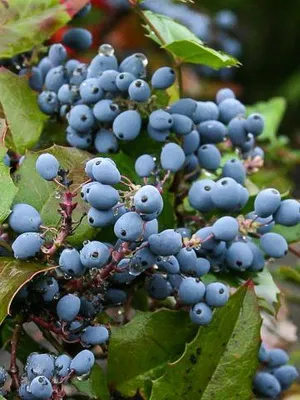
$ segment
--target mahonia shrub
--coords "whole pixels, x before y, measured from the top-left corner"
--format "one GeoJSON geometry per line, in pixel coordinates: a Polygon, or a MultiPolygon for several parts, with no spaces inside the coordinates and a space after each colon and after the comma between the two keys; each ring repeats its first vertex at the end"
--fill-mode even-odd
{"type": "MultiPolygon", "coordinates": [[[[264,115],[254,110],[249,111],[230,88],[220,88],[214,101],[201,101],[185,97],[182,91],[181,65],[183,61],[219,68],[237,65],[236,59],[207,47],[188,29],[166,17],[141,8],[138,0],[129,3],[143,20],[150,37],[167,49],[174,61],[148,74],[146,54],[136,53],[119,60],[112,46],[104,43],[89,64],[69,57],[66,46],[80,51],[90,47],[93,37],[83,28],[73,28],[66,33],[61,44],[50,45],[46,56],[20,67],[19,76],[5,68],[0,71],[0,99],[4,117],[1,121],[3,194],[1,202],[1,316],[3,345],[10,350],[10,366],[0,368],[0,385],[3,396],[18,396],[22,399],[64,399],[82,392],[87,398],[108,399],[180,399],[233,398],[248,399],[252,396],[276,398],[298,378],[298,372],[283,349],[266,349],[260,338],[261,308],[276,315],[278,290],[268,270],[269,260],[283,258],[289,251],[296,252],[291,243],[300,221],[299,202],[271,187],[257,190],[250,177],[264,167],[264,150],[256,143],[264,134],[266,123],[264,115]],[[68,146],[55,145],[45,150],[42,137],[52,134],[68,146]],[[38,151],[29,150],[38,145],[38,151]]],[[[82,17],[90,11],[90,4],[83,0],[77,8],[62,8],[60,17],[82,17]]],[[[33,28],[30,45],[34,47],[38,39],[33,28]]],[[[38,21],[45,17],[42,10],[35,10],[38,21]]]]}

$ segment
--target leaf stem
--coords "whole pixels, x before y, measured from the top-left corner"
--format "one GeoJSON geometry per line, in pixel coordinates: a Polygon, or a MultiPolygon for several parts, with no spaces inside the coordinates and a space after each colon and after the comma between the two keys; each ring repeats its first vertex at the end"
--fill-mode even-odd
{"type": "Polygon", "coordinates": [[[17,348],[19,340],[19,336],[22,328],[22,324],[18,322],[15,326],[12,337],[11,342],[11,351],[10,370],[9,370],[12,380],[12,386],[15,390],[19,389],[20,384],[19,369],[17,365],[17,348]]]}

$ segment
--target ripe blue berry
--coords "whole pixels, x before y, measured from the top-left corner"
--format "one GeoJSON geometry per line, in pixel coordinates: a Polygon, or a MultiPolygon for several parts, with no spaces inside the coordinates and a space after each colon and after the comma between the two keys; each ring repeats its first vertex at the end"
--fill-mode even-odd
{"type": "Polygon", "coordinates": [[[183,165],[185,160],[185,156],[184,152],[180,146],[174,143],[167,143],[163,148],[160,157],[161,164],[163,169],[168,171],[169,170],[172,172],[177,172],[183,165]]]}
{"type": "Polygon", "coordinates": [[[88,350],[83,350],[75,356],[71,362],[70,366],[71,370],[74,370],[77,376],[83,375],[89,373],[93,366],[95,362],[95,358],[92,352],[88,350]]]}
{"type": "Polygon", "coordinates": [[[86,132],[90,130],[93,126],[94,124],[94,116],[92,110],[87,106],[83,104],[81,104],[73,107],[70,112],[68,119],[68,121],[71,127],[76,130],[80,132],[86,132]]]}
{"type": "Polygon", "coordinates": [[[49,399],[52,395],[53,390],[50,381],[44,376],[36,376],[31,382],[29,386],[29,390],[34,397],[38,399],[49,399]]]}
{"type": "Polygon", "coordinates": [[[173,289],[171,285],[162,275],[158,274],[153,274],[149,280],[148,281],[147,286],[147,290],[150,296],[158,300],[162,300],[166,298],[171,295],[173,289]]]}
{"type": "Polygon", "coordinates": [[[215,207],[211,197],[211,191],[215,184],[215,182],[211,180],[207,179],[203,179],[193,183],[188,193],[188,197],[190,205],[197,210],[203,212],[207,212],[211,210],[215,207]]]}
{"type": "Polygon", "coordinates": [[[71,28],[64,34],[62,40],[63,44],[67,46],[76,51],[83,51],[88,49],[92,44],[92,35],[88,30],[81,28],[71,28]]]}
{"type": "Polygon", "coordinates": [[[255,375],[253,383],[254,386],[254,390],[261,395],[271,398],[275,398],[279,395],[281,391],[281,387],[279,382],[272,374],[265,372],[259,372],[255,375]]]}
{"type": "Polygon", "coordinates": [[[159,191],[156,187],[149,185],[145,185],[136,192],[133,199],[136,210],[141,213],[151,214],[156,212],[162,208],[163,202],[161,195],[159,191]]]}
{"type": "Polygon", "coordinates": [[[60,377],[65,377],[69,375],[70,373],[70,365],[72,358],[65,354],[61,354],[63,355],[59,355],[55,360],[55,373],[60,377]]]}
{"type": "Polygon", "coordinates": [[[229,292],[228,287],[223,284],[224,283],[215,282],[214,283],[208,284],[206,288],[205,296],[205,300],[208,306],[213,307],[219,307],[223,306],[228,302],[229,296],[229,292]]]}
{"type": "Polygon", "coordinates": [[[81,276],[85,273],[85,268],[81,262],[79,253],[75,248],[71,249],[67,248],[62,251],[62,252],[59,259],[59,266],[62,271],[66,274],[70,276],[81,276]]]}
{"type": "Polygon", "coordinates": [[[114,121],[114,120],[120,112],[118,105],[111,100],[107,99],[104,99],[99,101],[94,105],[93,112],[96,119],[100,122],[110,122],[114,121]]]}
{"type": "Polygon", "coordinates": [[[227,99],[235,99],[235,95],[233,91],[231,89],[227,88],[223,88],[218,91],[216,95],[216,100],[217,104],[219,104],[223,101],[227,99]]]}
{"type": "Polygon", "coordinates": [[[240,271],[247,270],[245,269],[249,268],[253,261],[253,254],[247,243],[241,242],[234,242],[234,243],[230,245],[226,254],[226,261],[229,267],[229,268],[240,271]]]}
{"type": "Polygon", "coordinates": [[[31,232],[38,232],[40,226],[42,222],[40,214],[35,208],[27,204],[22,203],[18,203],[13,206],[11,213],[8,221],[10,226],[14,231],[18,233],[31,232]]]}
{"type": "Polygon", "coordinates": [[[96,149],[99,153],[116,153],[118,150],[118,141],[116,137],[111,130],[102,129],[101,130],[97,132],[96,137],[95,135],[94,145],[96,149]]]}
{"type": "Polygon", "coordinates": [[[18,236],[15,240],[12,245],[12,249],[14,253],[14,257],[18,259],[26,259],[31,257],[35,257],[39,252],[42,246],[44,241],[42,237],[41,237],[39,233],[31,232],[25,232],[18,236]]]}
{"type": "Polygon", "coordinates": [[[59,319],[63,321],[69,322],[73,321],[78,314],[80,309],[80,299],[76,296],[72,294],[70,294],[63,296],[58,302],[56,307],[56,311],[59,319]]]}
{"type": "Polygon", "coordinates": [[[210,307],[206,304],[202,302],[195,304],[191,309],[189,314],[192,322],[197,324],[200,325],[207,325],[211,322],[212,318],[212,311],[210,307]]]}
{"type": "Polygon", "coordinates": [[[227,129],[224,124],[218,121],[212,120],[208,120],[201,123],[200,124],[197,128],[201,138],[202,143],[214,143],[214,144],[218,143],[223,142],[224,138],[227,133],[227,129]]]}
{"type": "Polygon", "coordinates": [[[264,119],[261,115],[256,113],[257,114],[251,114],[247,119],[245,123],[245,127],[249,133],[251,133],[256,137],[262,134],[262,133],[264,129],[264,119]]]}
{"type": "Polygon", "coordinates": [[[288,199],[281,202],[279,207],[276,211],[273,217],[274,217],[275,222],[285,226],[292,226],[297,225],[300,221],[300,205],[298,201],[293,199],[288,199]]]}
{"type": "Polygon", "coordinates": [[[180,302],[191,305],[198,303],[204,297],[205,291],[205,287],[203,283],[199,280],[191,277],[188,277],[183,280],[179,288],[179,290],[178,294],[180,302]]]}
{"type": "Polygon", "coordinates": [[[89,345],[97,345],[105,343],[108,340],[109,336],[109,332],[105,326],[90,326],[85,329],[85,330],[81,336],[81,340],[84,344],[89,345]]]}
{"type": "Polygon", "coordinates": [[[102,268],[108,261],[110,257],[110,252],[108,247],[104,243],[97,241],[91,241],[82,248],[80,252],[80,260],[83,265],[88,269],[95,268],[102,268]]]}
{"type": "Polygon", "coordinates": [[[136,159],[135,166],[135,170],[137,174],[141,177],[149,177],[156,167],[155,162],[152,156],[148,154],[144,154],[142,155],[136,159]]]}
{"type": "Polygon", "coordinates": [[[123,92],[127,92],[130,85],[136,78],[134,75],[128,72],[123,72],[119,74],[116,79],[116,85],[119,90],[123,92]]]}
{"type": "Polygon", "coordinates": [[[284,365],[274,370],[274,373],[275,379],[276,377],[280,384],[282,389],[284,390],[288,389],[297,378],[298,378],[299,374],[297,370],[294,366],[288,365],[284,365]]]}
{"type": "Polygon", "coordinates": [[[139,112],[134,110],[128,110],[123,112],[117,116],[113,123],[113,132],[116,137],[121,140],[133,140],[139,135],[141,128],[142,121],[141,116],[139,112]]]}
{"type": "Polygon", "coordinates": [[[94,162],[94,163],[92,167],[92,172],[94,179],[103,184],[113,185],[119,183],[121,179],[121,177],[120,173],[114,164],[107,159],[99,159],[94,162]]]}
{"type": "Polygon", "coordinates": [[[82,100],[85,104],[94,104],[103,99],[104,95],[104,93],[100,86],[99,80],[95,78],[90,78],[85,80],[81,83],[79,88],[80,96],[82,100]]]}
{"type": "Polygon", "coordinates": [[[221,161],[221,154],[217,147],[211,144],[206,144],[202,146],[198,150],[197,154],[200,166],[208,170],[214,171],[215,170],[220,167],[221,161]]]}
{"type": "Polygon", "coordinates": [[[59,168],[59,163],[57,159],[52,155],[48,153],[44,153],[37,158],[36,163],[36,169],[37,171],[41,176],[42,177],[47,180],[52,180],[57,176],[59,168]]]}
{"type": "Polygon", "coordinates": [[[115,234],[119,239],[130,242],[135,241],[141,238],[143,231],[143,222],[140,216],[135,212],[129,212],[122,215],[117,221],[114,226],[114,230],[115,234]]]}
{"type": "Polygon", "coordinates": [[[235,158],[231,158],[230,160],[226,161],[226,162],[223,167],[222,172],[222,176],[225,177],[229,177],[233,179],[237,182],[241,184],[243,184],[245,180],[246,176],[246,170],[243,163],[239,160],[235,158]]]}
{"type": "Polygon", "coordinates": [[[133,100],[139,102],[146,102],[150,98],[151,92],[150,88],[147,82],[143,80],[139,79],[134,81],[130,84],[128,91],[131,100],[133,100]]]}
{"type": "Polygon", "coordinates": [[[150,114],[149,118],[149,122],[152,127],[157,130],[164,130],[171,129],[173,124],[173,117],[167,112],[163,110],[155,110],[150,114]]]}
{"type": "Polygon", "coordinates": [[[149,237],[149,246],[151,251],[156,254],[160,256],[167,256],[176,255],[180,250],[182,246],[182,239],[181,235],[177,232],[171,229],[167,229],[157,234],[154,234],[149,237]]]}
{"type": "Polygon", "coordinates": [[[219,109],[217,105],[213,102],[209,101],[204,102],[200,101],[202,102],[197,102],[197,106],[195,112],[193,116],[193,120],[195,124],[199,124],[205,121],[212,120],[217,120],[219,116],[219,109]]]}
{"type": "Polygon", "coordinates": [[[260,245],[263,250],[269,257],[280,258],[287,254],[288,250],[288,245],[284,237],[276,233],[269,232],[261,236],[260,241],[260,245]]]}
{"type": "Polygon", "coordinates": [[[157,69],[152,76],[151,83],[153,88],[158,89],[166,89],[173,85],[175,81],[176,77],[175,71],[171,68],[167,67],[162,67],[158,69],[157,69]]]}
{"type": "Polygon", "coordinates": [[[43,354],[33,353],[27,358],[27,362],[25,368],[26,373],[29,380],[31,380],[40,375],[42,375],[50,379],[53,377],[54,373],[54,358],[49,354],[43,354]]]}
{"type": "Polygon", "coordinates": [[[114,221],[115,217],[114,214],[113,209],[107,210],[98,210],[92,207],[91,207],[89,211],[87,216],[88,220],[88,222],[92,227],[97,228],[102,228],[111,225],[114,221]]]}
{"type": "Polygon", "coordinates": [[[217,220],[213,225],[213,229],[212,231],[216,239],[224,241],[231,241],[236,237],[238,233],[239,227],[237,220],[234,218],[229,216],[225,216],[217,220]]]}

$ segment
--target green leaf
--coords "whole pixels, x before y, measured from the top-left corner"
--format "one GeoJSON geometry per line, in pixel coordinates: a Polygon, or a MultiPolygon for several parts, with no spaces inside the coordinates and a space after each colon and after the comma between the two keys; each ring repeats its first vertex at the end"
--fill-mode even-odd
{"type": "Polygon", "coordinates": [[[280,277],[285,279],[286,280],[294,282],[298,284],[300,284],[300,271],[290,266],[281,266],[278,272],[278,273],[280,277]]]}
{"type": "Polygon", "coordinates": [[[300,241],[300,225],[299,223],[295,226],[293,226],[289,227],[277,224],[276,224],[272,230],[272,232],[275,232],[283,236],[289,244],[291,243],[295,243],[300,241]]]}
{"type": "Polygon", "coordinates": [[[99,365],[95,364],[90,375],[87,380],[80,380],[77,378],[72,380],[72,384],[82,393],[86,394],[89,398],[93,399],[104,400],[110,400],[110,394],[108,389],[106,377],[102,369],[99,365]]]}
{"type": "Polygon", "coordinates": [[[169,229],[171,227],[175,225],[176,218],[175,217],[174,207],[175,201],[175,194],[165,190],[162,196],[163,198],[163,202],[164,206],[162,212],[158,218],[159,224],[159,231],[161,231],[165,229],[169,229]]]}
{"type": "Polygon", "coordinates": [[[72,16],[88,3],[88,0],[69,0],[65,1],[53,0],[9,0],[9,1],[0,1],[0,58],[9,58],[17,54],[30,50],[35,46],[42,43],[47,39],[51,37],[54,32],[69,22],[72,16]]]}
{"type": "Polygon", "coordinates": [[[197,327],[191,324],[188,313],[181,311],[160,310],[155,312],[137,313],[134,319],[124,326],[117,328],[112,328],[112,333],[109,347],[108,364],[108,379],[110,386],[121,392],[124,396],[133,396],[139,388],[142,393],[147,391],[152,379],[162,374],[167,362],[173,361],[181,354],[184,349],[185,343],[193,338],[196,332],[197,327]]]}
{"type": "Polygon", "coordinates": [[[7,147],[12,149],[19,153],[24,153],[28,149],[33,147],[38,141],[42,131],[45,122],[47,118],[39,109],[36,94],[29,88],[27,80],[23,77],[18,76],[9,71],[4,68],[0,68],[0,102],[2,106],[4,116],[7,121],[9,129],[8,135],[6,136],[7,142],[7,147]]]}
{"type": "Polygon", "coordinates": [[[16,294],[21,288],[23,285],[29,281],[35,276],[40,273],[53,269],[53,267],[45,266],[37,262],[33,262],[19,261],[12,258],[2,257],[0,259],[0,296],[1,300],[0,307],[0,325],[9,313],[10,306],[13,299],[16,294]]]}
{"type": "Polygon", "coordinates": [[[10,212],[10,208],[14,198],[18,190],[15,186],[10,176],[10,169],[4,164],[3,159],[7,151],[6,147],[0,146],[0,186],[1,190],[0,205],[0,223],[2,223],[8,216],[10,212]]]}
{"type": "Polygon", "coordinates": [[[201,327],[195,339],[187,345],[184,354],[175,362],[167,366],[165,374],[154,381],[150,400],[164,400],[175,399],[188,400],[192,399],[203,400],[250,399],[252,390],[252,378],[258,365],[257,354],[260,343],[260,328],[261,322],[254,290],[250,287],[243,287],[232,297],[226,306],[215,311],[213,321],[206,327],[201,327]]]}
{"type": "Polygon", "coordinates": [[[182,62],[189,63],[206,65],[207,66],[217,70],[221,68],[227,67],[238,66],[240,65],[239,61],[233,57],[223,52],[217,51],[204,45],[204,44],[198,42],[183,39],[182,40],[178,40],[168,44],[163,47],[171,52],[175,57],[180,59],[182,62]]]}
{"type": "Polygon", "coordinates": [[[187,28],[170,18],[166,16],[159,14],[154,13],[151,11],[143,11],[144,19],[150,22],[145,27],[148,32],[148,36],[162,46],[169,44],[175,41],[183,40],[187,40],[194,41],[198,43],[203,43],[200,39],[187,28]],[[153,26],[159,33],[159,38],[152,28],[153,26]]]}
{"type": "Polygon", "coordinates": [[[255,285],[255,292],[258,298],[259,306],[264,309],[271,314],[275,315],[279,309],[280,305],[280,291],[275,282],[267,266],[264,270],[258,273],[253,277],[253,281],[255,285]]]}
{"type": "Polygon", "coordinates": [[[276,135],[286,109],[286,100],[281,97],[275,97],[265,102],[259,102],[251,106],[247,106],[247,115],[250,115],[252,113],[261,113],[265,120],[265,127],[262,135],[257,138],[260,140],[267,140],[274,144],[276,141],[276,135]]]}
{"type": "MultiPolygon", "coordinates": [[[[14,203],[26,202],[36,208],[41,214],[44,226],[57,226],[60,220],[60,216],[58,212],[58,204],[60,200],[61,190],[55,183],[46,181],[36,172],[35,165],[37,157],[44,152],[33,153],[29,152],[25,155],[25,160],[20,168],[15,174],[14,178],[19,191],[15,199],[14,203]]],[[[62,167],[70,171],[69,178],[74,182],[70,189],[73,190],[88,179],[84,171],[85,162],[90,159],[89,153],[77,149],[58,146],[56,145],[46,150],[55,156],[59,161],[62,167]]],[[[96,232],[88,223],[85,216],[80,225],[75,231],[73,235],[68,238],[68,242],[73,245],[80,245],[83,241],[92,239],[96,232]]],[[[79,221],[83,214],[88,212],[89,208],[87,204],[81,199],[80,195],[74,198],[74,202],[78,202],[78,206],[73,213],[73,221],[79,221]]]]}
{"type": "Polygon", "coordinates": [[[224,67],[237,66],[239,65],[238,60],[224,53],[215,50],[204,45],[200,39],[186,27],[176,22],[170,18],[160,14],[156,14],[150,11],[144,11],[143,13],[144,19],[149,22],[145,27],[148,32],[148,36],[157,43],[173,54],[175,58],[179,59],[183,62],[207,65],[212,68],[217,69],[224,67]]]}

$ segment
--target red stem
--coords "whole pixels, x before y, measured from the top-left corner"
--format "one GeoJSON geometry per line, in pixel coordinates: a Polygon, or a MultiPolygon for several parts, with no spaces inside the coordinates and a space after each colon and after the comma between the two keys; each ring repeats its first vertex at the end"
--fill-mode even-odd
{"type": "Polygon", "coordinates": [[[19,335],[22,328],[22,324],[17,324],[14,329],[11,341],[11,352],[10,369],[10,373],[12,380],[12,386],[15,390],[19,389],[20,384],[19,369],[16,362],[17,358],[17,348],[19,339],[19,335]]]}

